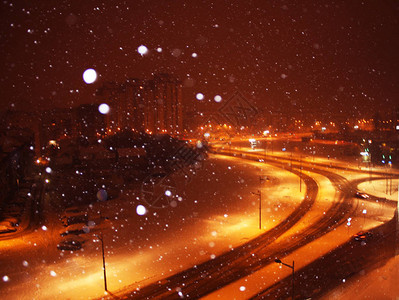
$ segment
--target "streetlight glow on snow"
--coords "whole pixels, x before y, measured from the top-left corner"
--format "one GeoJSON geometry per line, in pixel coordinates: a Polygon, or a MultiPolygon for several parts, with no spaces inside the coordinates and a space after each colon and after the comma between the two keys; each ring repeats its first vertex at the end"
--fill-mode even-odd
{"type": "Polygon", "coordinates": [[[140,46],[139,46],[137,50],[140,55],[142,56],[148,52],[148,48],[146,46],[142,45],[140,46]]]}
{"type": "Polygon", "coordinates": [[[204,95],[201,93],[197,93],[196,95],[196,99],[199,100],[203,100],[204,99],[204,95]]]}
{"type": "Polygon", "coordinates": [[[93,69],[88,69],[84,71],[83,75],[83,79],[87,84],[91,84],[96,81],[97,77],[97,72],[93,69]]]}
{"type": "Polygon", "coordinates": [[[142,205],[138,205],[136,208],[136,213],[139,215],[145,215],[147,211],[145,207],[142,205]]]}
{"type": "Polygon", "coordinates": [[[110,110],[110,108],[108,104],[102,103],[104,104],[100,104],[98,108],[99,112],[102,114],[108,114],[110,110]]]}

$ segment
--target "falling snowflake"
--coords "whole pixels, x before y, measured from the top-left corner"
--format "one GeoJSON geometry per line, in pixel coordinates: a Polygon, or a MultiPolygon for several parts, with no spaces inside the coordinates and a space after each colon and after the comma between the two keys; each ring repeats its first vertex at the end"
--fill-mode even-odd
{"type": "Polygon", "coordinates": [[[97,72],[93,69],[88,69],[84,71],[83,75],[83,79],[87,84],[91,84],[95,82],[97,78],[97,72]]]}
{"type": "Polygon", "coordinates": [[[108,114],[110,110],[110,108],[108,104],[102,103],[104,104],[100,104],[98,108],[99,112],[102,114],[108,114]]]}
{"type": "Polygon", "coordinates": [[[222,97],[220,95],[216,95],[214,98],[214,101],[218,103],[222,101],[222,97]]]}
{"type": "Polygon", "coordinates": [[[137,50],[140,55],[142,56],[148,52],[148,48],[146,46],[142,45],[140,46],[139,46],[137,50]]]}
{"type": "Polygon", "coordinates": [[[204,99],[204,95],[201,93],[197,93],[196,95],[196,99],[201,101],[202,100],[204,99]]]}
{"type": "Polygon", "coordinates": [[[136,208],[136,213],[139,215],[145,215],[147,211],[145,207],[142,205],[138,205],[136,208]]]}

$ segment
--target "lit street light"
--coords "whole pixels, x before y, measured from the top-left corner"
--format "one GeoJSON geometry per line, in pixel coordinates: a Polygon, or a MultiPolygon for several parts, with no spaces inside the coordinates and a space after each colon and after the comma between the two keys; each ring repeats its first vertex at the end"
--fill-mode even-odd
{"type": "Polygon", "coordinates": [[[288,264],[284,263],[279,259],[275,259],[275,262],[283,265],[288,267],[292,269],[292,299],[296,298],[295,297],[294,286],[294,262],[293,260],[292,266],[288,264]]]}

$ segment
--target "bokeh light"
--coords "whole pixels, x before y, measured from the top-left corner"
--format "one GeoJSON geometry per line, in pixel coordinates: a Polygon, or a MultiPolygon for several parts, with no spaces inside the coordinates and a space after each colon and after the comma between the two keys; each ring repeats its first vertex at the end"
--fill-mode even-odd
{"type": "Polygon", "coordinates": [[[197,93],[196,95],[196,99],[201,101],[202,100],[204,99],[204,95],[201,93],[197,93]]]}
{"type": "Polygon", "coordinates": [[[104,103],[102,104],[100,104],[98,108],[99,112],[102,114],[107,114],[109,113],[110,109],[109,105],[108,105],[104,103]]]}
{"type": "Polygon", "coordinates": [[[216,95],[214,98],[214,101],[219,103],[220,102],[222,101],[222,97],[220,95],[216,95]]]}
{"type": "Polygon", "coordinates": [[[139,46],[137,50],[139,54],[143,56],[145,54],[148,52],[148,48],[146,46],[142,45],[140,46],[139,46]]]}
{"type": "Polygon", "coordinates": [[[145,215],[147,211],[147,209],[142,205],[138,205],[136,208],[136,213],[139,215],[145,215]]]}
{"type": "Polygon", "coordinates": [[[84,71],[83,75],[83,79],[87,84],[91,84],[95,82],[97,78],[97,72],[93,69],[88,69],[84,71]]]}

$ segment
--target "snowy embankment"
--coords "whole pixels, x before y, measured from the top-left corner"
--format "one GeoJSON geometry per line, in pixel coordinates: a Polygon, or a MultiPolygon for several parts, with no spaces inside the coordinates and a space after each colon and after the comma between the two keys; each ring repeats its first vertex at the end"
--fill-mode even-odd
{"type": "MultiPolygon", "coordinates": [[[[399,270],[399,247],[398,240],[396,240],[396,256],[392,258],[378,268],[375,269],[368,272],[363,272],[349,281],[343,286],[339,286],[324,296],[323,299],[396,299],[399,295],[399,282],[398,278],[399,270]]],[[[398,179],[389,180],[384,179],[369,181],[359,184],[358,188],[368,194],[394,201],[399,201],[398,196],[398,179]]],[[[398,225],[396,225],[398,230],[398,225]]]]}
{"type": "Polygon", "coordinates": [[[73,252],[60,252],[57,247],[63,227],[57,218],[51,217],[54,212],[49,208],[46,226],[28,235],[1,245],[1,277],[7,276],[7,282],[1,282],[1,293],[7,296],[2,299],[55,299],[84,299],[102,296],[104,290],[102,265],[101,244],[93,234],[103,234],[104,240],[108,290],[112,292],[122,289],[127,286],[139,287],[207,260],[243,243],[276,225],[290,213],[302,199],[303,195],[298,192],[298,178],[289,172],[260,163],[242,161],[228,157],[211,157],[202,169],[198,170],[187,180],[178,175],[171,179],[174,183],[173,194],[178,199],[173,205],[160,209],[155,209],[141,201],[142,196],[140,191],[127,191],[117,199],[96,203],[80,209],[87,212],[91,221],[90,231],[81,235],[85,243],[81,250],[73,252]],[[258,190],[262,191],[262,231],[258,227],[258,196],[251,193],[258,190]],[[143,203],[147,208],[147,213],[143,216],[136,214],[136,206],[143,203]],[[260,182],[260,176],[269,178],[268,182],[260,182]],[[6,261],[13,261],[12,265],[6,261]]]}
{"type": "MultiPolygon", "coordinates": [[[[362,201],[353,197],[352,201],[354,209],[347,224],[343,224],[339,226],[332,231],[313,241],[311,238],[307,245],[284,257],[283,261],[290,264],[295,260],[295,269],[299,270],[335,249],[338,246],[350,241],[355,233],[361,230],[366,230],[382,224],[392,219],[394,211],[391,204],[377,203],[370,201],[362,201]]],[[[209,295],[204,299],[213,299],[217,298],[222,299],[232,298],[237,299],[247,299],[255,295],[267,287],[273,285],[291,274],[290,269],[277,264],[271,264],[257,272],[239,280],[228,286],[222,288],[209,295]]],[[[303,219],[276,242],[284,244],[284,240],[288,240],[294,235],[317,221],[317,217],[325,213],[330,207],[334,205],[335,191],[331,186],[330,182],[316,173],[307,173],[317,181],[320,188],[318,198],[315,204],[303,219]]],[[[360,173],[356,170],[356,166],[351,166],[350,164],[335,160],[328,162],[339,167],[345,166],[345,170],[338,170],[339,173],[350,181],[367,180],[368,176],[360,173]],[[352,167],[355,171],[350,171],[352,167]]],[[[367,190],[364,186],[370,183],[361,183],[358,188],[372,194],[370,187],[367,190]]],[[[373,190],[377,197],[387,197],[387,194],[377,193],[373,190]]],[[[317,273],[305,274],[305,275],[317,279],[317,273]]],[[[377,186],[379,181],[373,181],[377,186]]],[[[312,293],[312,290],[308,290],[307,293],[312,293]]],[[[306,286],[300,288],[306,290],[306,286]]],[[[343,284],[346,278],[343,278],[343,284]]],[[[397,186],[394,181],[393,185],[397,186]]],[[[391,198],[396,196],[392,195],[391,198]]]]}

